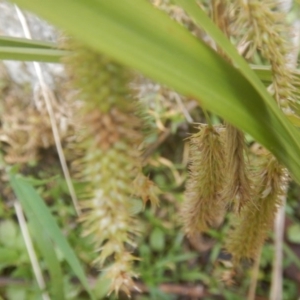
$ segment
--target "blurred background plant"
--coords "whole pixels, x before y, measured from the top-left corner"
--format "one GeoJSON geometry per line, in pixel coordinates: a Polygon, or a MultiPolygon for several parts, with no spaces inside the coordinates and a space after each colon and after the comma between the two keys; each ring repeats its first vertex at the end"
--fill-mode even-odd
{"type": "MultiPolygon", "coordinates": [[[[247,299],[298,299],[300,295],[300,224],[299,187],[292,182],[284,208],[286,219],[280,229],[284,234],[284,239],[279,241],[279,250],[284,253],[279,275],[282,281],[282,291],[275,297],[269,294],[278,271],[273,267],[274,252],[278,251],[278,244],[274,243],[280,233],[270,231],[277,207],[270,207],[267,218],[258,219],[254,212],[261,203],[251,202],[245,194],[237,190],[221,206],[220,215],[211,217],[208,210],[204,224],[192,230],[187,215],[193,213],[195,206],[181,209],[184,198],[192,198],[196,185],[191,181],[199,175],[189,164],[190,159],[204,165],[208,157],[197,158],[197,150],[210,154],[211,149],[198,147],[198,137],[204,145],[205,135],[209,145],[213,144],[212,131],[222,149],[217,154],[225,158],[230,153],[239,153],[240,165],[247,166],[247,174],[243,175],[229,163],[224,175],[215,171],[214,167],[204,173],[219,179],[213,193],[207,192],[209,181],[205,182],[202,197],[227,199],[218,192],[223,183],[230,184],[229,173],[236,173],[234,181],[242,181],[239,176],[254,177],[267,151],[258,144],[256,139],[276,152],[283,149],[280,143],[273,149],[272,140],[264,142],[257,131],[247,131],[248,125],[233,116],[231,121],[246,131],[244,144],[243,134],[227,124],[227,138],[236,134],[233,144],[238,140],[242,141],[239,146],[226,146],[226,130],[221,117],[228,121],[229,115],[222,115],[222,109],[207,105],[204,94],[203,106],[199,107],[198,96],[183,96],[171,88],[135,71],[133,72],[89,47],[62,42],[62,37],[55,29],[31,14],[22,12],[6,2],[1,2],[1,15],[0,28],[4,37],[0,41],[0,55],[19,60],[60,61],[63,54],[68,76],[61,64],[33,64],[29,62],[4,61],[0,67],[1,123],[0,133],[1,149],[0,169],[1,183],[0,222],[0,299],[18,300],[39,299],[127,299],[128,295],[137,300],[156,299],[247,299]],[[8,39],[4,36],[23,36],[46,41],[36,45],[24,40],[8,39]],[[247,225],[238,223],[241,232],[232,230],[232,222],[247,221],[247,225]],[[246,234],[248,224],[254,232],[251,244],[246,234]],[[248,260],[236,265],[243,256],[256,259],[256,264],[248,260]],[[16,198],[20,203],[28,220],[23,220],[16,198]],[[199,136],[198,128],[206,128],[207,133],[199,136]],[[234,256],[234,261],[224,249],[224,245],[234,256]],[[143,133],[145,141],[135,143],[143,133]],[[247,214],[247,200],[253,206],[247,214]],[[184,221],[188,239],[182,231],[184,221]],[[257,221],[256,228],[247,220],[257,221]],[[69,52],[57,49],[58,44],[69,52]],[[73,178],[70,184],[68,168],[73,178]],[[185,181],[190,182],[185,193],[185,181]],[[223,212],[229,207],[230,211],[226,216],[223,212]],[[206,227],[217,224],[216,229],[206,227]],[[260,248],[265,238],[267,243],[260,248]],[[262,228],[263,234],[256,234],[262,228]],[[257,248],[250,247],[257,242],[257,248]]],[[[298,54],[299,42],[294,28],[298,28],[298,3],[279,8],[277,1],[201,1],[200,6],[246,58],[270,92],[295,126],[299,128],[298,73],[294,69],[298,54]],[[293,52],[293,67],[278,69],[278,60],[284,67],[286,55],[293,52]],[[294,46],[284,46],[289,35],[297,40],[294,46]],[[266,18],[268,27],[260,26],[261,18],[266,18]],[[265,39],[253,39],[261,34],[265,39]]],[[[198,19],[182,4],[186,1],[152,0],[152,4],[218,52],[220,56],[234,64],[226,49],[219,46],[211,32],[197,23],[198,19]]],[[[258,186],[264,200],[277,193],[274,203],[278,204],[277,195],[282,196],[281,177],[287,174],[273,157],[268,157],[259,177],[266,186],[258,186]],[[280,179],[272,179],[273,169],[280,179]]],[[[239,182],[240,190],[246,186],[239,182]]],[[[212,75],[212,86],[216,84],[212,75]]]]}

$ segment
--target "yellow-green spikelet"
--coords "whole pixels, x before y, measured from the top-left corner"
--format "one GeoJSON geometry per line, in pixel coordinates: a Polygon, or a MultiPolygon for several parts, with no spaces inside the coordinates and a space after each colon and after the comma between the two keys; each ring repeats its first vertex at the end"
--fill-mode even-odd
{"type": "Polygon", "coordinates": [[[222,197],[224,202],[231,203],[235,204],[233,205],[235,212],[240,212],[242,208],[247,202],[251,201],[252,195],[252,184],[249,173],[248,168],[249,170],[248,162],[244,159],[245,141],[244,134],[240,131],[231,125],[227,123],[226,130],[226,146],[225,150],[226,164],[226,177],[224,187],[222,191],[222,197]]]}
{"type": "Polygon", "coordinates": [[[232,23],[235,31],[240,35],[241,45],[248,45],[249,50],[246,55],[247,58],[252,57],[255,51],[259,50],[262,56],[268,60],[271,66],[273,81],[273,91],[274,97],[278,104],[283,108],[290,106],[298,99],[297,90],[295,86],[297,83],[297,79],[294,75],[289,53],[293,52],[292,37],[289,26],[285,20],[286,16],[279,7],[279,1],[271,0],[260,1],[258,0],[245,1],[241,0],[235,0],[233,10],[237,12],[232,23]]]}
{"type": "Polygon", "coordinates": [[[72,49],[72,53],[63,60],[70,78],[70,86],[77,90],[76,97],[82,101],[78,121],[81,129],[78,130],[80,143],[83,155],[74,164],[78,178],[85,182],[85,189],[80,193],[81,198],[80,205],[82,213],[79,219],[83,222],[85,235],[91,235],[96,250],[101,252],[96,261],[101,267],[105,266],[105,270],[111,281],[110,289],[115,291],[124,290],[128,295],[134,286],[132,278],[136,276],[132,269],[132,264],[135,259],[130,253],[134,246],[134,238],[138,233],[137,221],[130,215],[131,197],[134,192],[132,188],[132,183],[139,171],[138,148],[140,141],[139,127],[140,123],[134,114],[133,103],[129,97],[128,82],[131,76],[124,67],[106,57],[76,43],[70,40],[66,43],[67,49],[72,49]]]}
{"type": "Polygon", "coordinates": [[[181,210],[181,214],[183,218],[184,228],[187,235],[193,237],[198,233],[207,232],[212,226],[217,226],[225,211],[225,204],[221,198],[221,193],[224,181],[224,150],[221,139],[216,127],[203,125],[199,127],[199,132],[190,136],[190,156],[189,177],[186,185],[185,200],[181,210]]]}
{"type": "Polygon", "coordinates": [[[125,107],[128,109],[131,106],[129,101],[123,101],[128,99],[129,92],[128,83],[130,76],[129,71],[121,65],[115,62],[106,56],[98,53],[72,40],[68,39],[63,46],[68,49],[72,49],[72,52],[63,59],[69,76],[72,88],[78,89],[80,99],[85,101],[85,110],[98,108],[103,113],[107,112],[114,106],[116,106],[124,111],[125,107]]]}
{"type": "Polygon", "coordinates": [[[252,201],[247,202],[242,210],[240,215],[236,221],[234,228],[229,234],[226,244],[227,251],[232,254],[234,263],[237,264],[243,259],[256,259],[272,225],[278,208],[281,204],[280,198],[285,192],[287,184],[287,173],[284,167],[280,165],[276,159],[270,153],[265,159],[261,172],[257,178],[258,182],[257,185],[259,188],[256,198],[252,201]]]}

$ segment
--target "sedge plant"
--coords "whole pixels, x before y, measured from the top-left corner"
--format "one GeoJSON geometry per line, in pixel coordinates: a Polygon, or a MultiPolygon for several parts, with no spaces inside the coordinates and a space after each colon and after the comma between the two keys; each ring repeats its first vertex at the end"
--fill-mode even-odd
{"type": "MultiPolygon", "coordinates": [[[[189,174],[185,189],[185,199],[180,212],[183,228],[189,238],[219,227],[227,210],[233,212],[232,226],[224,248],[231,254],[235,267],[244,259],[255,260],[266,238],[274,220],[282,195],[286,194],[289,178],[285,162],[296,177],[300,178],[292,162],[300,160],[296,154],[298,145],[296,131],[283,116],[282,112],[297,119],[298,99],[298,79],[289,60],[289,54],[293,49],[289,27],[277,0],[262,1],[255,0],[197,1],[197,9],[204,9],[225,37],[230,40],[248,63],[255,63],[256,58],[270,66],[272,80],[268,87],[264,87],[250,76],[246,79],[247,70],[236,70],[236,63],[220,45],[203,30],[179,5],[167,0],[149,1],[155,9],[148,4],[141,4],[134,10],[132,1],[127,0],[119,4],[101,2],[103,15],[107,11],[107,18],[100,19],[110,25],[117,24],[117,19],[128,25],[124,32],[116,25],[104,41],[95,40],[89,35],[72,26],[68,18],[63,23],[62,18],[49,14],[49,18],[75,36],[64,41],[63,48],[68,52],[63,59],[70,81],[68,86],[76,91],[73,97],[81,100],[80,109],[74,115],[77,124],[75,144],[70,145],[78,155],[72,162],[74,177],[84,184],[79,193],[81,212],[79,219],[84,229],[84,235],[90,235],[99,254],[95,262],[111,280],[110,292],[122,290],[128,295],[137,288],[134,279],[138,276],[133,267],[138,259],[133,254],[139,232],[138,219],[130,213],[134,196],[158,204],[158,190],[149,178],[142,173],[143,164],[141,157],[143,136],[141,130],[144,122],[136,111],[137,107],[130,85],[137,75],[128,66],[137,69],[183,93],[187,99],[196,98],[203,107],[224,117],[224,124],[213,126],[207,117],[207,124],[197,125],[197,132],[189,137],[189,174]],[[246,130],[276,154],[274,155],[267,150],[261,155],[252,155],[246,145],[244,134],[242,130],[246,130]],[[136,49],[139,44],[129,45],[131,41],[143,41],[142,35],[134,30],[136,23],[138,29],[157,39],[151,44],[150,55],[136,49]],[[192,71],[193,62],[198,63],[197,51],[199,44],[197,39],[201,39],[203,71],[199,71],[201,88],[197,85],[198,79],[192,71]],[[213,69],[217,80],[219,91],[214,94],[212,80],[209,88],[205,88],[206,80],[205,70],[213,69]],[[127,35],[133,40],[123,41],[123,51],[117,49],[118,39],[114,40],[114,33],[127,35]],[[140,20],[148,8],[158,22],[145,18],[145,24],[140,20]],[[236,82],[232,84],[221,71],[230,70],[236,82]],[[266,123],[267,116],[281,131],[282,135],[273,132],[272,125],[266,123]],[[256,118],[254,105],[260,103],[263,113],[256,118]],[[177,45],[173,53],[164,48],[164,43],[177,45]],[[191,71],[187,86],[182,80],[182,74],[191,71]],[[133,23],[128,22],[129,13],[139,13],[133,23]],[[165,31],[153,32],[150,24],[161,26],[165,31]],[[176,69],[177,57],[182,57],[182,69],[176,69]],[[158,70],[157,66],[166,58],[166,68],[158,70]],[[135,59],[128,54],[130,49],[140,56],[135,59]],[[249,97],[238,86],[249,87],[249,97]],[[172,35],[172,29],[178,29],[178,39],[172,35]],[[224,105],[224,113],[213,101],[224,105]],[[285,145],[286,140],[292,142],[291,148],[285,145]],[[205,59],[210,59],[210,66],[205,65],[205,59]],[[192,44],[193,52],[186,52],[192,44]],[[252,106],[246,101],[257,101],[252,106]],[[221,100],[230,94],[230,100],[221,100]],[[111,15],[116,18],[110,23],[111,15]],[[163,36],[167,31],[171,34],[163,36]],[[98,53],[99,48],[104,54],[98,53]],[[159,57],[163,53],[167,56],[159,57]]],[[[15,1],[46,16],[50,3],[38,4],[33,1],[28,4],[21,1],[15,1]]],[[[98,1],[91,1],[90,6],[82,4],[74,5],[74,10],[82,8],[86,18],[92,14],[91,10],[100,11],[98,1]]]]}

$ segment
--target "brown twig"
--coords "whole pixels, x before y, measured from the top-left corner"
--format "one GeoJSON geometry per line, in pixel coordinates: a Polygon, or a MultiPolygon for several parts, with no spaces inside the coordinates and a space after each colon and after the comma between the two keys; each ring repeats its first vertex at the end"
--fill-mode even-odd
{"type": "MultiPolygon", "coordinates": [[[[207,296],[207,294],[204,289],[203,285],[200,284],[192,286],[187,285],[173,284],[163,283],[165,284],[159,284],[158,289],[165,293],[172,294],[174,294],[182,296],[186,296],[190,298],[191,299],[195,298],[196,299],[200,299],[206,296],[207,296]]],[[[147,293],[150,289],[145,285],[141,283],[136,283],[137,287],[141,290],[142,293],[147,293]]]]}
{"type": "Polygon", "coordinates": [[[4,287],[10,285],[25,286],[29,284],[31,284],[31,282],[23,279],[15,278],[4,277],[0,277],[0,287],[4,287]]]}

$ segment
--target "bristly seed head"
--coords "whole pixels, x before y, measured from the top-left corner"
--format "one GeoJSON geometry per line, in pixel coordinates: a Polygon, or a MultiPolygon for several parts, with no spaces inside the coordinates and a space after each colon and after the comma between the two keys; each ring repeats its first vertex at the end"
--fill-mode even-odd
{"type": "Polygon", "coordinates": [[[96,251],[100,253],[95,261],[101,268],[106,267],[109,261],[113,261],[111,265],[106,268],[107,275],[111,280],[111,290],[118,292],[122,289],[128,296],[135,285],[133,279],[137,275],[132,271],[133,261],[137,259],[128,252],[137,246],[134,241],[139,232],[138,221],[131,212],[134,205],[134,197],[140,197],[145,201],[149,199],[154,203],[158,204],[157,189],[153,183],[141,173],[141,165],[139,148],[142,139],[140,131],[142,125],[134,110],[136,105],[130,98],[128,85],[130,77],[126,68],[106,57],[69,39],[67,46],[72,48],[70,56],[64,58],[70,77],[70,85],[77,90],[76,97],[83,102],[78,113],[78,127],[77,136],[79,143],[75,147],[80,149],[80,156],[74,163],[77,173],[77,178],[84,184],[79,194],[82,213],[79,219],[83,224],[83,236],[91,236],[96,251]],[[136,177],[139,184],[133,184],[136,177]]]}
{"type": "Polygon", "coordinates": [[[186,185],[185,200],[181,212],[185,231],[188,236],[192,236],[200,232],[205,232],[212,226],[217,226],[224,213],[225,207],[221,200],[220,195],[223,186],[224,178],[224,149],[217,128],[203,125],[199,127],[199,132],[190,136],[190,155],[189,178],[186,185]]]}
{"type": "Polygon", "coordinates": [[[235,217],[234,227],[230,233],[227,241],[226,242],[226,250],[233,255],[233,262],[237,265],[243,258],[248,259],[256,259],[260,249],[262,246],[272,225],[278,208],[281,204],[280,197],[285,193],[287,185],[287,173],[285,168],[280,165],[276,159],[269,154],[265,159],[263,164],[260,168],[260,172],[257,177],[257,181],[256,185],[258,188],[254,201],[247,202],[240,215],[235,217]]]}

